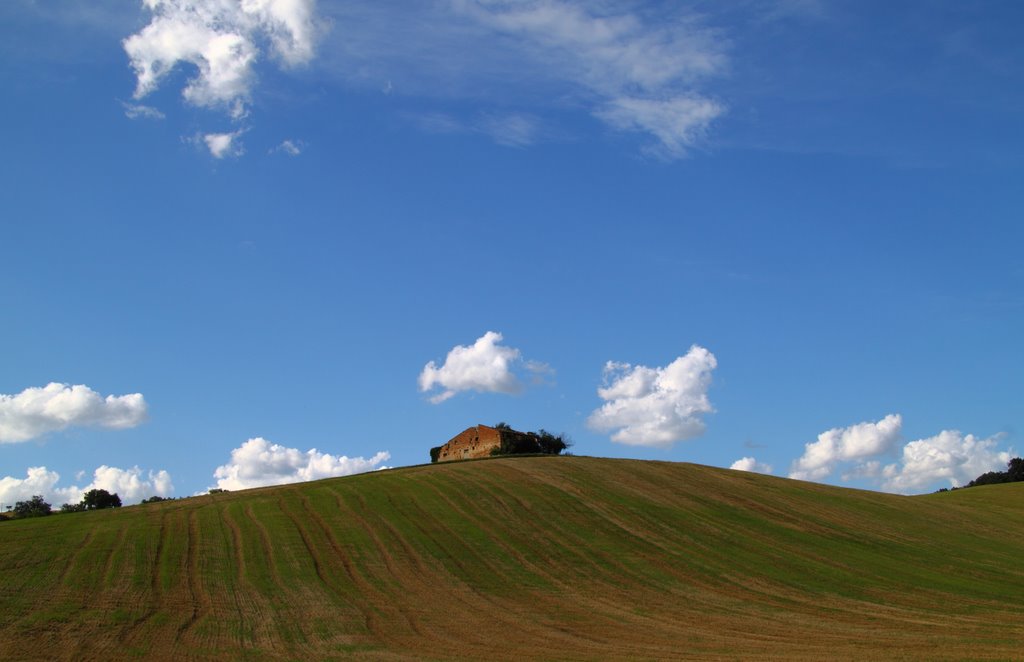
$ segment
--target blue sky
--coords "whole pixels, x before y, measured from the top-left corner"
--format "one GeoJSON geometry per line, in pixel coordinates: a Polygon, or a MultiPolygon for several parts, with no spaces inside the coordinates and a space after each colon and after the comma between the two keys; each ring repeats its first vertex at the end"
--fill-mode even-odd
{"type": "Polygon", "coordinates": [[[202,0],[10,0],[0,5],[1,104],[0,287],[0,503],[42,493],[56,503],[75,499],[88,486],[108,487],[135,501],[151,494],[186,496],[218,485],[233,488],[425,462],[428,449],[476,422],[567,433],[579,454],[736,466],[835,484],[913,494],[963,482],[1020,454],[1024,384],[1023,156],[1024,8],[1017,3],[767,1],[691,3],[454,0],[425,3],[202,0]]]}

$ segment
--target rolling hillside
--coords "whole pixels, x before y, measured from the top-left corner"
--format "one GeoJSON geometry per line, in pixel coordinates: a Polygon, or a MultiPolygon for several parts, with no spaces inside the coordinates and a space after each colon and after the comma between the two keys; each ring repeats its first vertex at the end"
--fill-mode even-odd
{"type": "Polygon", "coordinates": [[[342,659],[598,659],[737,658],[840,659],[1021,659],[1024,648],[1024,483],[913,497],[886,495],[685,464],[572,457],[531,457],[422,466],[310,483],[0,524],[0,659],[342,659]]]}

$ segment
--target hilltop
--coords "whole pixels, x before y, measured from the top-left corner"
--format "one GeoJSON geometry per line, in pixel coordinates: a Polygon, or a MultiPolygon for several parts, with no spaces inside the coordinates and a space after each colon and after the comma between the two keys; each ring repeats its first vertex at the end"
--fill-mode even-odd
{"type": "Polygon", "coordinates": [[[874,493],[686,464],[573,457],[521,457],[428,465],[322,481],[0,524],[0,659],[28,658],[369,659],[660,659],[678,657],[823,659],[974,659],[1019,657],[1024,639],[1024,540],[1024,482],[914,497],[874,493]]]}

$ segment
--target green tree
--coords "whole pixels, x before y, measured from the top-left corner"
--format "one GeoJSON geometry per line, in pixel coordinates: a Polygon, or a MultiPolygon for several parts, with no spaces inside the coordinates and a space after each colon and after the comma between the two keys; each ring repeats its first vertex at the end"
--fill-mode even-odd
{"type": "Polygon", "coordinates": [[[68,503],[64,503],[60,508],[60,513],[65,513],[82,512],[86,510],[85,506],[81,503],[74,504],[68,503]]]}
{"type": "Polygon", "coordinates": [[[1009,482],[1019,482],[1024,481],[1024,458],[1017,457],[1009,460],[1007,473],[1009,482]]]}
{"type": "Polygon", "coordinates": [[[92,489],[84,494],[81,503],[87,510],[114,508],[121,507],[122,503],[120,497],[116,493],[112,494],[103,489],[92,489]]]}
{"type": "Polygon", "coordinates": [[[46,516],[52,514],[52,508],[50,504],[45,501],[41,495],[36,495],[27,501],[20,501],[15,504],[13,511],[15,518],[22,518],[46,516]]]}
{"type": "Polygon", "coordinates": [[[988,472],[979,476],[968,483],[965,487],[969,487],[1005,483],[1024,481],[1024,458],[1017,457],[1010,460],[1007,466],[1007,471],[1003,472],[988,472]]]}

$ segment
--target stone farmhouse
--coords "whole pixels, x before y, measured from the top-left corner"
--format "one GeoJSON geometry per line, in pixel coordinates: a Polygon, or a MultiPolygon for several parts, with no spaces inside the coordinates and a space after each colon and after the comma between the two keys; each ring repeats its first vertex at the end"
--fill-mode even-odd
{"type": "Polygon", "coordinates": [[[508,442],[523,437],[530,436],[525,433],[506,428],[497,428],[484,425],[476,425],[465,430],[457,435],[441,446],[437,455],[437,462],[487,457],[491,456],[493,450],[502,447],[503,437],[508,442]]]}

